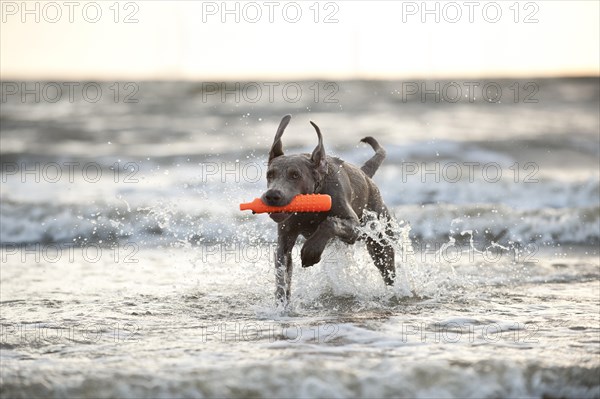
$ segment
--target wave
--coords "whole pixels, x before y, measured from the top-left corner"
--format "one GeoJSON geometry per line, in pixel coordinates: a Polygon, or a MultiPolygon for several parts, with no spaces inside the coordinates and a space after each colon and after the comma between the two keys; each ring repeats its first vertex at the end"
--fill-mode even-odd
{"type": "MultiPolygon", "coordinates": [[[[119,242],[134,242],[141,246],[148,245],[207,244],[217,242],[274,242],[276,233],[275,224],[265,215],[242,214],[237,208],[237,204],[230,200],[218,204],[202,201],[191,204],[181,201],[159,201],[155,205],[135,206],[123,201],[115,202],[97,201],[93,204],[38,202],[29,203],[3,200],[0,206],[2,221],[0,228],[0,240],[4,246],[40,243],[100,244],[109,245],[119,242]]],[[[528,209],[516,209],[506,205],[494,204],[430,204],[426,205],[398,205],[390,208],[399,221],[410,224],[412,239],[418,242],[431,242],[446,243],[450,237],[461,243],[473,241],[477,244],[486,245],[490,243],[526,245],[530,243],[557,244],[597,244],[600,240],[600,206],[528,209]]]]}
{"type": "Polygon", "coordinates": [[[173,360],[162,367],[154,367],[151,380],[147,375],[147,370],[137,370],[131,365],[120,365],[117,373],[112,366],[89,375],[82,369],[65,370],[66,377],[48,379],[43,366],[36,365],[26,383],[14,371],[6,370],[2,383],[4,395],[11,398],[72,397],[228,397],[235,398],[258,397],[342,397],[448,397],[481,398],[514,397],[549,398],[571,397],[584,398],[599,398],[600,394],[597,378],[600,369],[596,367],[568,366],[546,366],[533,361],[523,364],[507,360],[491,360],[472,363],[468,361],[433,361],[417,362],[391,357],[372,363],[358,356],[336,359],[336,352],[332,346],[329,359],[311,363],[311,367],[306,367],[306,358],[294,359],[272,359],[254,364],[245,362],[210,368],[190,356],[184,358],[185,363],[174,368],[179,370],[177,378],[172,377],[173,360]]]}

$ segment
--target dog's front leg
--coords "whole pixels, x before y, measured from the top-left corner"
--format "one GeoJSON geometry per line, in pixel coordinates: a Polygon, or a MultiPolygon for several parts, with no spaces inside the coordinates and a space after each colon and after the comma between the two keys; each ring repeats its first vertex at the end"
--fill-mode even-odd
{"type": "Polygon", "coordinates": [[[285,306],[286,306],[290,299],[291,291],[291,282],[293,266],[292,263],[292,251],[298,235],[298,233],[288,231],[284,226],[280,225],[278,227],[278,242],[275,259],[276,295],[277,302],[285,306]]]}
{"type": "Polygon", "coordinates": [[[321,223],[315,232],[304,244],[301,250],[301,259],[303,267],[309,267],[319,262],[322,254],[327,244],[332,238],[337,237],[341,239],[344,243],[352,244],[357,240],[358,236],[357,227],[359,223],[357,216],[353,215],[355,217],[343,218],[329,216],[321,223]]]}

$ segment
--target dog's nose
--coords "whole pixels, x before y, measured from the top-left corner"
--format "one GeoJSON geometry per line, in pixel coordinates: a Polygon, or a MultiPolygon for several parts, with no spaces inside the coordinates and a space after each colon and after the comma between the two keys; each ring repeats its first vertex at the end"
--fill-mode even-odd
{"type": "Polygon", "coordinates": [[[269,189],[263,196],[263,200],[267,205],[274,206],[279,206],[281,205],[281,201],[283,197],[283,193],[279,190],[273,189],[269,189]]]}

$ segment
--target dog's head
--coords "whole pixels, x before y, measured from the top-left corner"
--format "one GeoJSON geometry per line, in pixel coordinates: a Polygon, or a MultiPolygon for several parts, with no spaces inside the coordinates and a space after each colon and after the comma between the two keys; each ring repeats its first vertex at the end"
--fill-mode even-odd
{"type": "MultiPolygon", "coordinates": [[[[285,115],[281,121],[276,133],[269,155],[267,174],[267,190],[261,197],[264,203],[271,206],[284,206],[290,203],[295,196],[301,194],[311,194],[317,192],[327,172],[327,162],[320,130],[316,124],[310,122],[315,129],[318,137],[318,144],[310,156],[306,154],[284,155],[282,147],[281,137],[291,118],[291,115],[285,115]]],[[[291,215],[284,213],[271,214],[271,218],[280,224],[291,215]]]]}

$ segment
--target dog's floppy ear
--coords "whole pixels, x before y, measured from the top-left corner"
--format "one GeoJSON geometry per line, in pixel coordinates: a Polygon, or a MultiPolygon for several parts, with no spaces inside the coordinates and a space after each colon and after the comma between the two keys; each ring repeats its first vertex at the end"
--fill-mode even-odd
{"type": "Polygon", "coordinates": [[[278,128],[270,151],[269,158],[269,163],[275,158],[283,155],[282,145],[281,138],[284,131],[291,119],[291,115],[288,114],[283,117],[278,128]]]}
{"type": "Polygon", "coordinates": [[[311,125],[315,128],[318,138],[318,144],[313,151],[311,156],[311,160],[316,167],[318,172],[325,174],[327,170],[326,156],[323,144],[322,135],[320,130],[318,126],[314,122],[310,121],[311,125]]]}

